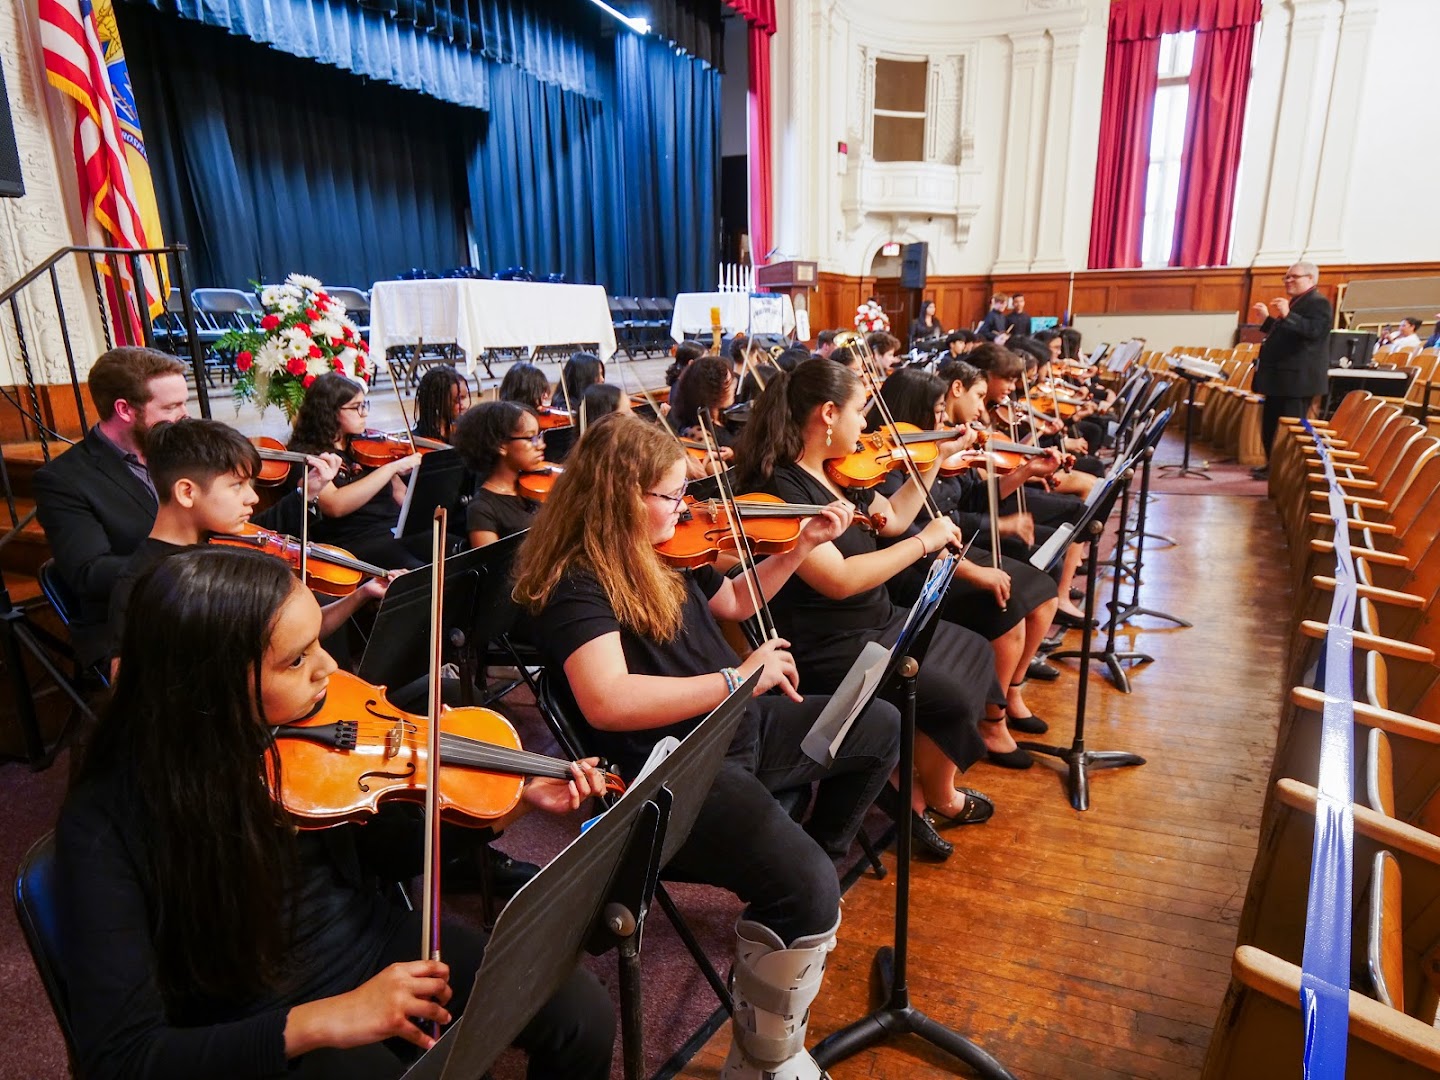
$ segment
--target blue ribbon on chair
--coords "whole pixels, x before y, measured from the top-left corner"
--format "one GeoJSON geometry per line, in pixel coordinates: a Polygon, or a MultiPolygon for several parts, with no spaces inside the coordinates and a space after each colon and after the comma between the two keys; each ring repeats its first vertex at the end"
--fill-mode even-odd
{"type": "Polygon", "coordinates": [[[1306,1080],[1343,1080],[1346,1066],[1352,913],[1353,861],[1353,628],[1356,604],[1356,584],[1344,499],[1332,462],[1318,433],[1306,419],[1303,424],[1319,454],[1329,488],[1328,503],[1335,526],[1336,584],[1324,646],[1322,730],[1314,841],[1307,907],[1300,999],[1305,1034],[1303,1063],[1306,1080]]]}

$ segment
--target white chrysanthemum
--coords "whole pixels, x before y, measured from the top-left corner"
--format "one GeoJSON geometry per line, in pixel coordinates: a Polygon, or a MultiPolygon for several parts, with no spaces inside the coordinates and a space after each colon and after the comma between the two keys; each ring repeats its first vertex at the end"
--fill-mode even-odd
{"type": "Polygon", "coordinates": [[[360,355],[358,350],[348,347],[339,352],[338,356],[344,365],[347,374],[354,374],[356,362],[360,355]]]}
{"type": "Polygon", "coordinates": [[[333,371],[334,367],[332,361],[327,358],[323,357],[309,357],[306,365],[307,373],[318,376],[333,371]]]}
{"type": "Polygon", "coordinates": [[[287,358],[273,338],[263,344],[254,354],[254,368],[258,374],[273,374],[283,370],[287,358]]]}
{"type": "Polygon", "coordinates": [[[323,339],[333,342],[338,342],[342,336],[342,328],[339,322],[323,315],[321,319],[315,320],[311,323],[312,335],[317,339],[323,339]]]}
{"type": "Polygon", "coordinates": [[[279,286],[268,286],[261,290],[260,298],[262,305],[268,308],[277,306],[283,294],[279,286]]]}
{"type": "Polygon", "coordinates": [[[287,276],[286,283],[311,292],[318,292],[323,290],[323,285],[317,278],[295,273],[287,276]]]}
{"type": "Polygon", "coordinates": [[[277,298],[273,306],[278,314],[287,317],[299,311],[301,307],[301,301],[294,297],[283,294],[277,298]]]}

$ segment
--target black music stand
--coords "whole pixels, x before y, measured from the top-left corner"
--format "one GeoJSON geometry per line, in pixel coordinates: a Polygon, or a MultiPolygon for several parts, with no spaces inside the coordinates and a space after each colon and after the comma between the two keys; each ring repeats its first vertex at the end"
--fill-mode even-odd
{"type": "MultiPolygon", "coordinates": [[[[1090,548],[1086,562],[1086,591],[1081,650],[1051,654],[1052,660],[1063,656],[1078,657],[1080,662],[1075,729],[1071,745],[1063,748],[1023,740],[1018,744],[1031,752],[1063,759],[1067,767],[1067,791],[1072,808],[1083,811],[1089,808],[1088,770],[1145,765],[1145,758],[1129,752],[1086,750],[1084,736],[1088,691],[1088,679],[1094,627],[1095,598],[1097,591],[1099,539],[1121,492],[1129,483],[1134,468],[1132,460],[1126,462],[1124,472],[1107,476],[1102,482],[1103,491],[1087,505],[1087,512],[1077,524],[1073,534],[1090,540],[1090,548]]],[[[1050,565],[1038,568],[1050,570],[1050,565]]],[[[1052,558],[1059,558],[1059,550],[1052,558]]]]}
{"type": "MultiPolygon", "coordinates": [[[[400,575],[391,582],[381,602],[365,650],[357,667],[357,674],[367,682],[392,688],[404,687],[428,674],[430,658],[429,651],[430,599],[433,563],[400,575]]],[[[482,547],[445,559],[444,612],[446,641],[450,643],[457,630],[462,638],[470,632],[475,615],[476,601],[485,564],[491,558],[482,547]]],[[[463,657],[451,656],[458,661],[463,657]]]]}
{"type": "MultiPolygon", "coordinates": [[[[1135,557],[1133,563],[1125,564],[1122,544],[1116,546],[1117,586],[1122,566],[1131,579],[1132,590],[1129,604],[1122,606],[1116,615],[1119,588],[1114,591],[1110,604],[1112,615],[1111,625],[1127,622],[1136,617],[1152,617],[1172,622],[1183,628],[1191,628],[1193,623],[1161,611],[1140,605],[1139,597],[1146,541],[1152,539],[1164,539],[1172,547],[1176,543],[1173,539],[1146,532],[1152,460],[1160,437],[1158,432],[1139,456],[1140,484],[1137,503],[1136,524],[1128,543],[1135,547],[1135,557]]],[[[1149,422],[1162,431],[1170,418],[1171,410],[1167,409],[1149,422]]],[[[1128,490],[1124,498],[1128,503],[1129,495],[1128,490]]],[[[1122,507],[1122,519],[1127,510],[1122,507]]]]}
{"type": "Polygon", "coordinates": [[[395,529],[395,536],[409,547],[416,543],[416,536],[424,536],[423,552],[417,548],[415,553],[428,557],[431,527],[435,510],[441,506],[453,512],[458,505],[466,470],[458,451],[452,448],[425,452],[418,467],[412,472],[395,529]]]}
{"type": "MultiPolygon", "coordinates": [[[[896,910],[893,946],[881,946],[872,961],[886,1001],[882,1006],[826,1037],[810,1053],[818,1065],[826,1070],[892,1036],[912,1034],[966,1063],[987,1080],[1015,1080],[1014,1076],[991,1055],[961,1035],[933,1019],[912,1004],[907,981],[910,868],[913,839],[906,819],[897,820],[896,910]]],[[[935,614],[949,582],[948,576],[935,594],[925,589],[891,650],[885,683],[898,679],[901,720],[901,738],[898,774],[907,785],[913,772],[917,662],[910,654],[923,651],[934,632],[935,614]]],[[[902,792],[897,802],[900,807],[909,807],[908,793],[902,792]]]]}
{"type": "Polygon", "coordinates": [[[1210,381],[1211,376],[1195,373],[1177,364],[1171,369],[1188,382],[1183,454],[1182,463],[1161,466],[1161,471],[1177,470],[1175,474],[1177,478],[1193,476],[1209,481],[1213,478],[1204,470],[1190,468],[1193,425],[1196,401],[1196,392],[1199,385],[1210,381]]]}
{"type": "Polygon", "coordinates": [[[621,1027],[626,1080],[638,1080],[645,1073],[639,964],[643,926],[659,870],[684,842],[711,787],[759,676],[758,671],[714,710],[651,773],[635,784],[511,899],[495,924],[465,1013],[440,1042],[405,1073],[405,1080],[470,1080],[483,1075],[575,967],[586,950],[598,955],[616,947],[620,954],[621,1027]]]}

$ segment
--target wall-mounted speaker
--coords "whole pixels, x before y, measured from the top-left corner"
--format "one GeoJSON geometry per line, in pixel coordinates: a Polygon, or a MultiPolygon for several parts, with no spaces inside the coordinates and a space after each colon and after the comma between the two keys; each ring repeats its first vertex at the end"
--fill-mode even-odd
{"type": "Polygon", "coordinates": [[[902,249],[901,287],[911,289],[924,289],[926,284],[928,246],[925,242],[906,244],[902,249]]]}
{"type": "Polygon", "coordinates": [[[3,68],[0,68],[0,197],[21,197],[25,194],[13,122],[4,80],[3,68]]]}

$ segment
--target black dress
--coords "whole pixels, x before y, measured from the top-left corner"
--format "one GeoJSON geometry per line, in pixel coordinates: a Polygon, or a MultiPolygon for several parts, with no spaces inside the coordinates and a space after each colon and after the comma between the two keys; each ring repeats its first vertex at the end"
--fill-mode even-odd
{"type": "MultiPolygon", "coordinates": [[[[884,584],[840,600],[826,598],[794,575],[769,603],[780,635],[790,641],[805,691],[834,692],[868,641],[889,645],[897,640],[907,612],[893,603],[884,584]]],[[[917,724],[962,771],[986,754],[977,728],[987,702],[1002,705],[1005,700],[994,669],[993,654],[987,642],[977,634],[942,617],[921,663],[917,686],[917,724]]],[[[763,490],[792,503],[827,504],[835,499],[835,493],[796,464],[779,466],[763,490]]],[[[878,550],[876,537],[856,524],[833,542],[846,558],[878,550]]],[[[874,493],[860,488],[846,494],[862,512],[869,507],[874,493]]]]}
{"type": "Polygon", "coordinates": [[[466,527],[468,532],[485,531],[495,533],[498,539],[529,529],[539,505],[517,495],[500,493],[481,487],[476,490],[466,507],[466,527]]]}
{"type": "MultiPolygon", "coordinates": [[[[1001,554],[1001,567],[1011,578],[1011,596],[1005,608],[999,608],[990,590],[958,578],[951,582],[941,609],[941,617],[973,631],[990,641],[997,639],[1022,622],[1032,611],[1058,596],[1055,581],[1028,563],[1001,554]]],[[[892,578],[888,585],[891,598],[899,604],[914,604],[935,555],[918,561],[892,578]]],[[[942,514],[957,509],[964,490],[959,477],[940,477],[932,487],[932,496],[942,514]]],[[[988,531],[967,551],[966,560],[987,567],[992,565],[990,549],[979,542],[989,540],[988,531]]],[[[923,527],[919,515],[902,537],[880,539],[881,546],[890,546],[918,534],[923,527]]],[[[897,473],[879,486],[887,496],[906,482],[897,473]]]]}

